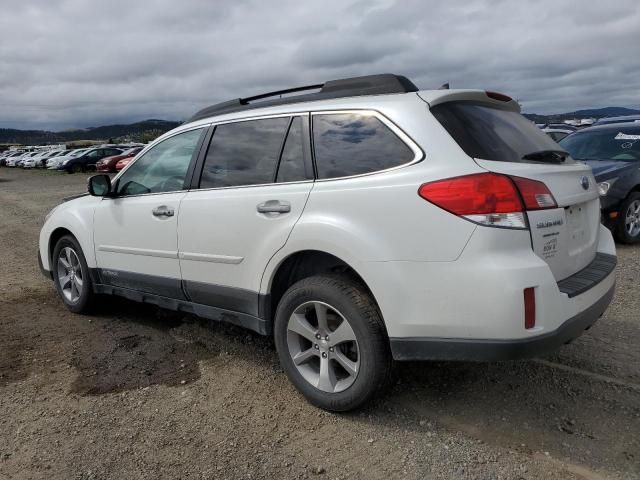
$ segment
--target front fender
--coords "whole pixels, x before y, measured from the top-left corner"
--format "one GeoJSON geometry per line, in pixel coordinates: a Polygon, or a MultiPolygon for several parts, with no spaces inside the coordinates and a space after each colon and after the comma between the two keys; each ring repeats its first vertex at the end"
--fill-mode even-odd
{"type": "Polygon", "coordinates": [[[41,230],[39,240],[39,250],[43,268],[51,272],[50,250],[54,247],[50,244],[53,233],[60,229],[64,229],[70,232],[78,241],[82,249],[89,268],[96,268],[96,261],[93,237],[93,226],[94,210],[101,198],[85,196],[59,205],[45,222],[41,230]]]}

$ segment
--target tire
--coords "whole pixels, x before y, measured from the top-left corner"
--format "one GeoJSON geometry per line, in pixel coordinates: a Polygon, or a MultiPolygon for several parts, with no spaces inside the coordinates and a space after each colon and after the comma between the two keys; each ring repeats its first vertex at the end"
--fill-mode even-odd
{"type": "Polygon", "coordinates": [[[618,220],[616,225],[615,232],[616,239],[621,243],[632,244],[640,242],[640,192],[632,192],[622,203],[619,212],[618,220]]]}
{"type": "Polygon", "coordinates": [[[297,282],[286,291],[278,305],[275,317],[274,332],[275,343],[281,364],[291,382],[310,403],[327,411],[342,412],[357,408],[369,400],[377,393],[390,384],[393,366],[387,334],[381,315],[371,295],[362,286],[345,276],[326,275],[310,277],[297,282]],[[326,320],[324,329],[318,319],[318,308],[326,320]],[[356,339],[340,342],[336,339],[338,335],[345,339],[356,339]]]}
{"type": "Polygon", "coordinates": [[[96,301],[90,273],[83,251],[75,238],[70,235],[65,235],[57,242],[53,252],[51,269],[55,286],[59,296],[67,308],[73,313],[85,314],[91,311],[96,301]],[[71,278],[67,282],[65,278],[70,274],[71,278]]]}
{"type": "Polygon", "coordinates": [[[74,164],[69,171],[69,173],[80,173],[84,171],[84,167],[82,165],[78,164],[74,164]]]}

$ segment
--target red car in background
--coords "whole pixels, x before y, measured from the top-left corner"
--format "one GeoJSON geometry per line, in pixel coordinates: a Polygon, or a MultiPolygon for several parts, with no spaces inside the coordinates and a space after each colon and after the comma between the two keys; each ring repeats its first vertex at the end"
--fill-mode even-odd
{"type": "Polygon", "coordinates": [[[134,158],[133,156],[131,157],[129,157],[119,160],[116,165],[116,171],[120,171],[130,163],[134,158]]]}
{"type": "Polygon", "coordinates": [[[98,172],[109,173],[119,171],[117,167],[118,162],[124,160],[130,160],[141,151],[143,147],[136,147],[125,151],[122,154],[104,158],[96,163],[96,169],[98,172]]]}

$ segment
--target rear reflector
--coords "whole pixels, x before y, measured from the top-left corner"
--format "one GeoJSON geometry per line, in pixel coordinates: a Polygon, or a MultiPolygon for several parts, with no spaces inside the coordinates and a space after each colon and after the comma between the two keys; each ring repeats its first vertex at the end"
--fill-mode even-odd
{"type": "Polygon", "coordinates": [[[535,327],[536,308],[535,305],[535,288],[531,287],[524,289],[524,323],[525,329],[530,329],[535,327]]]}
{"type": "Polygon", "coordinates": [[[511,177],[500,174],[487,172],[478,174],[467,175],[423,184],[418,191],[419,195],[426,200],[454,214],[476,223],[489,226],[510,228],[527,229],[527,223],[524,212],[528,210],[536,210],[556,207],[555,200],[544,183],[519,177],[511,177]]]}

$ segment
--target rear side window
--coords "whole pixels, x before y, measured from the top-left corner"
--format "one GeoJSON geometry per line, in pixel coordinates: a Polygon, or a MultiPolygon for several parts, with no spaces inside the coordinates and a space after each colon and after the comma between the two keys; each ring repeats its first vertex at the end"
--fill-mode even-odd
{"type": "Polygon", "coordinates": [[[216,128],[208,150],[201,178],[200,188],[212,188],[273,183],[280,152],[289,122],[289,117],[277,118],[254,120],[220,125],[216,128]]]}
{"type": "Polygon", "coordinates": [[[488,105],[462,101],[439,104],[432,108],[431,112],[469,157],[481,159],[511,162],[530,162],[522,159],[523,155],[545,150],[558,150],[558,145],[535,125],[517,112],[502,110],[488,105]]]}
{"type": "Polygon", "coordinates": [[[413,151],[381,121],[373,115],[361,113],[340,113],[336,114],[313,114],[313,129],[314,147],[318,178],[323,179],[335,178],[368,173],[387,169],[411,162],[415,156],[413,151]]]}

